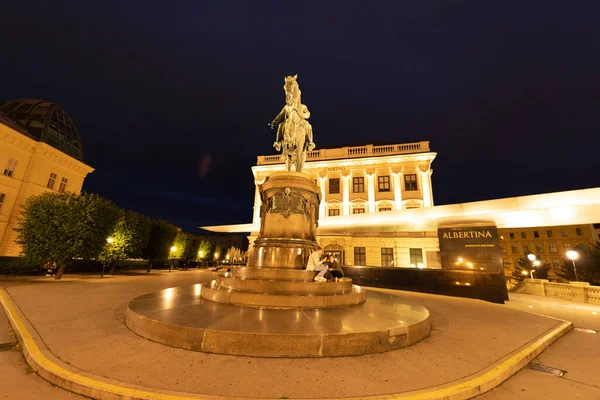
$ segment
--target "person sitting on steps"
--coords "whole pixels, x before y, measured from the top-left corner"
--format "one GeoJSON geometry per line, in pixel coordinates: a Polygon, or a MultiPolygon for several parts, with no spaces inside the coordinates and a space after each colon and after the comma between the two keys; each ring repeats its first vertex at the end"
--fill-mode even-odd
{"type": "Polygon", "coordinates": [[[328,254],[325,263],[328,267],[330,269],[328,269],[331,274],[335,280],[336,283],[337,281],[344,277],[343,271],[339,264],[336,260],[334,255],[332,254],[328,254]]]}
{"type": "Polygon", "coordinates": [[[320,247],[315,250],[310,254],[307,265],[306,269],[312,271],[318,271],[318,274],[313,278],[317,282],[325,282],[328,280],[323,277],[328,269],[328,267],[321,261],[321,257],[323,253],[323,249],[320,247]]]}

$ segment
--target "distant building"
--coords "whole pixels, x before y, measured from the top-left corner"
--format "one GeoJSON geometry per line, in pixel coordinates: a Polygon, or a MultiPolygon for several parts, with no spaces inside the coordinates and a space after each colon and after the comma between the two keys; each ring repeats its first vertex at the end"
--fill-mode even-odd
{"type": "MultiPolygon", "coordinates": [[[[315,150],[307,153],[307,159],[302,172],[313,178],[320,188],[322,200],[319,212],[319,221],[321,225],[333,224],[343,216],[366,215],[371,219],[386,218],[386,212],[430,207],[434,205],[431,177],[433,171],[431,165],[437,154],[430,151],[429,141],[412,143],[385,145],[368,145],[315,150]]],[[[406,231],[399,235],[378,232],[374,235],[367,232],[354,231],[341,235],[328,235],[318,232],[318,240],[327,252],[336,254],[342,263],[361,265],[404,266],[423,264],[432,268],[440,268],[437,235],[436,231],[425,234],[409,235],[406,231]]],[[[259,156],[257,163],[252,169],[256,185],[253,224],[260,226],[260,200],[258,187],[271,172],[286,170],[280,155],[272,156],[259,156]]],[[[249,237],[251,245],[256,237],[256,233],[249,237]]]]}
{"type": "Polygon", "coordinates": [[[24,99],[0,103],[0,256],[18,256],[21,249],[14,241],[17,235],[13,228],[17,227],[17,221],[20,215],[21,207],[29,196],[40,194],[47,191],[63,191],[80,192],[85,178],[94,169],[84,163],[82,144],[76,126],[63,108],[56,104],[43,100],[24,99]]]}
{"type": "Polygon", "coordinates": [[[502,255],[505,271],[505,275],[509,276],[515,268],[519,259],[531,253],[536,255],[542,264],[550,267],[549,278],[560,278],[556,274],[566,258],[566,252],[581,244],[595,242],[598,238],[594,231],[594,224],[580,224],[578,225],[565,225],[519,228],[499,229],[499,235],[502,255]]]}

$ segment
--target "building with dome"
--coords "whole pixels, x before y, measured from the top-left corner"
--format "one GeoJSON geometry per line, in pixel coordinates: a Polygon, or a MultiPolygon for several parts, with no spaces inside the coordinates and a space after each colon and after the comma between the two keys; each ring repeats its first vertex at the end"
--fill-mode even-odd
{"type": "Polygon", "coordinates": [[[0,256],[17,256],[21,251],[20,246],[15,243],[17,222],[23,204],[29,196],[49,191],[68,191],[80,193],[85,177],[94,170],[83,162],[83,152],[82,143],[75,124],[61,106],[45,100],[37,99],[20,99],[0,103],[0,256]]]}

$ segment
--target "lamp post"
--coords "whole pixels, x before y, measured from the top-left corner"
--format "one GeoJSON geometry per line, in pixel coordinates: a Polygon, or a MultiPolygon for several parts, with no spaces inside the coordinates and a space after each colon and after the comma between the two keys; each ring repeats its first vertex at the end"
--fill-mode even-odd
{"type": "MultiPolygon", "coordinates": [[[[537,256],[534,254],[531,253],[527,255],[527,257],[532,264],[532,265],[537,267],[541,264],[539,260],[537,260],[537,256]]],[[[531,279],[535,279],[534,278],[533,272],[534,274],[535,269],[531,268],[530,271],[531,279]]]]}
{"type": "MultiPolygon", "coordinates": [[[[102,279],[105,272],[105,269],[107,261],[105,260],[102,264],[102,268],[101,277],[102,279]]],[[[114,238],[112,237],[108,237],[106,240],[109,245],[113,243],[114,242],[114,238]]]]}
{"type": "Polygon", "coordinates": [[[169,268],[169,272],[173,271],[172,270],[173,265],[175,257],[175,253],[177,249],[177,247],[176,246],[172,246],[170,249],[171,253],[171,262],[169,268]]]}
{"type": "Polygon", "coordinates": [[[579,254],[575,251],[571,250],[566,253],[566,254],[568,258],[572,261],[574,270],[575,277],[575,281],[579,281],[576,268],[575,260],[578,259],[579,254]]]}

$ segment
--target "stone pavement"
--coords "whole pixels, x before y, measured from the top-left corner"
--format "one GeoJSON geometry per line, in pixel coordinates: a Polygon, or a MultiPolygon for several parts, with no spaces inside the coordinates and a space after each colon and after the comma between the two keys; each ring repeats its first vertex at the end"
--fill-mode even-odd
{"type": "MultiPolygon", "coordinates": [[[[227,356],[199,353],[167,347],[141,338],[129,331],[123,324],[124,311],[129,301],[138,295],[166,288],[211,280],[215,275],[206,271],[185,271],[135,276],[119,276],[107,279],[68,276],[70,281],[60,282],[38,279],[37,283],[7,284],[0,280],[0,286],[9,286],[7,291],[21,310],[33,324],[53,354],[79,371],[131,384],[172,391],[213,395],[279,398],[332,398],[382,395],[429,387],[443,383],[452,382],[481,370],[557,325],[558,321],[519,311],[532,309],[516,300],[504,306],[473,300],[395,291],[385,291],[428,307],[432,314],[433,331],[430,338],[406,349],[367,356],[320,359],[270,359],[227,356]]],[[[520,383],[532,373],[536,379],[553,379],[553,383],[544,385],[545,389],[560,383],[566,386],[543,398],[571,398],[566,395],[576,382],[544,375],[534,371],[523,371],[497,389],[480,398],[534,398],[529,390],[520,383]]],[[[563,356],[566,350],[557,346],[565,340],[582,332],[573,332],[537,358],[546,364],[545,356],[554,348],[563,356]]],[[[590,392],[580,391],[584,398],[598,388],[589,385],[590,392]]],[[[580,351],[572,353],[575,365],[580,351]]],[[[0,385],[0,398],[4,395],[0,385]]]]}
{"type": "Polygon", "coordinates": [[[576,329],[572,331],[552,345],[532,362],[539,362],[546,366],[566,371],[565,376],[557,377],[545,374],[541,372],[525,368],[510,379],[492,391],[478,397],[477,400],[494,400],[513,399],[517,400],[590,399],[600,399],[600,305],[578,303],[565,300],[522,294],[514,294],[510,293],[510,301],[505,305],[514,309],[538,313],[572,321],[576,329]],[[597,334],[585,332],[577,329],[586,329],[598,332],[597,334]]]}
{"type": "Polygon", "coordinates": [[[26,400],[49,399],[65,400],[84,399],[82,397],[53,386],[36,376],[33,371],[26,363],[10,327],[9,323],[4,312],[0,312],[0,383],[0,399],[13,399],[26,400]]]}

